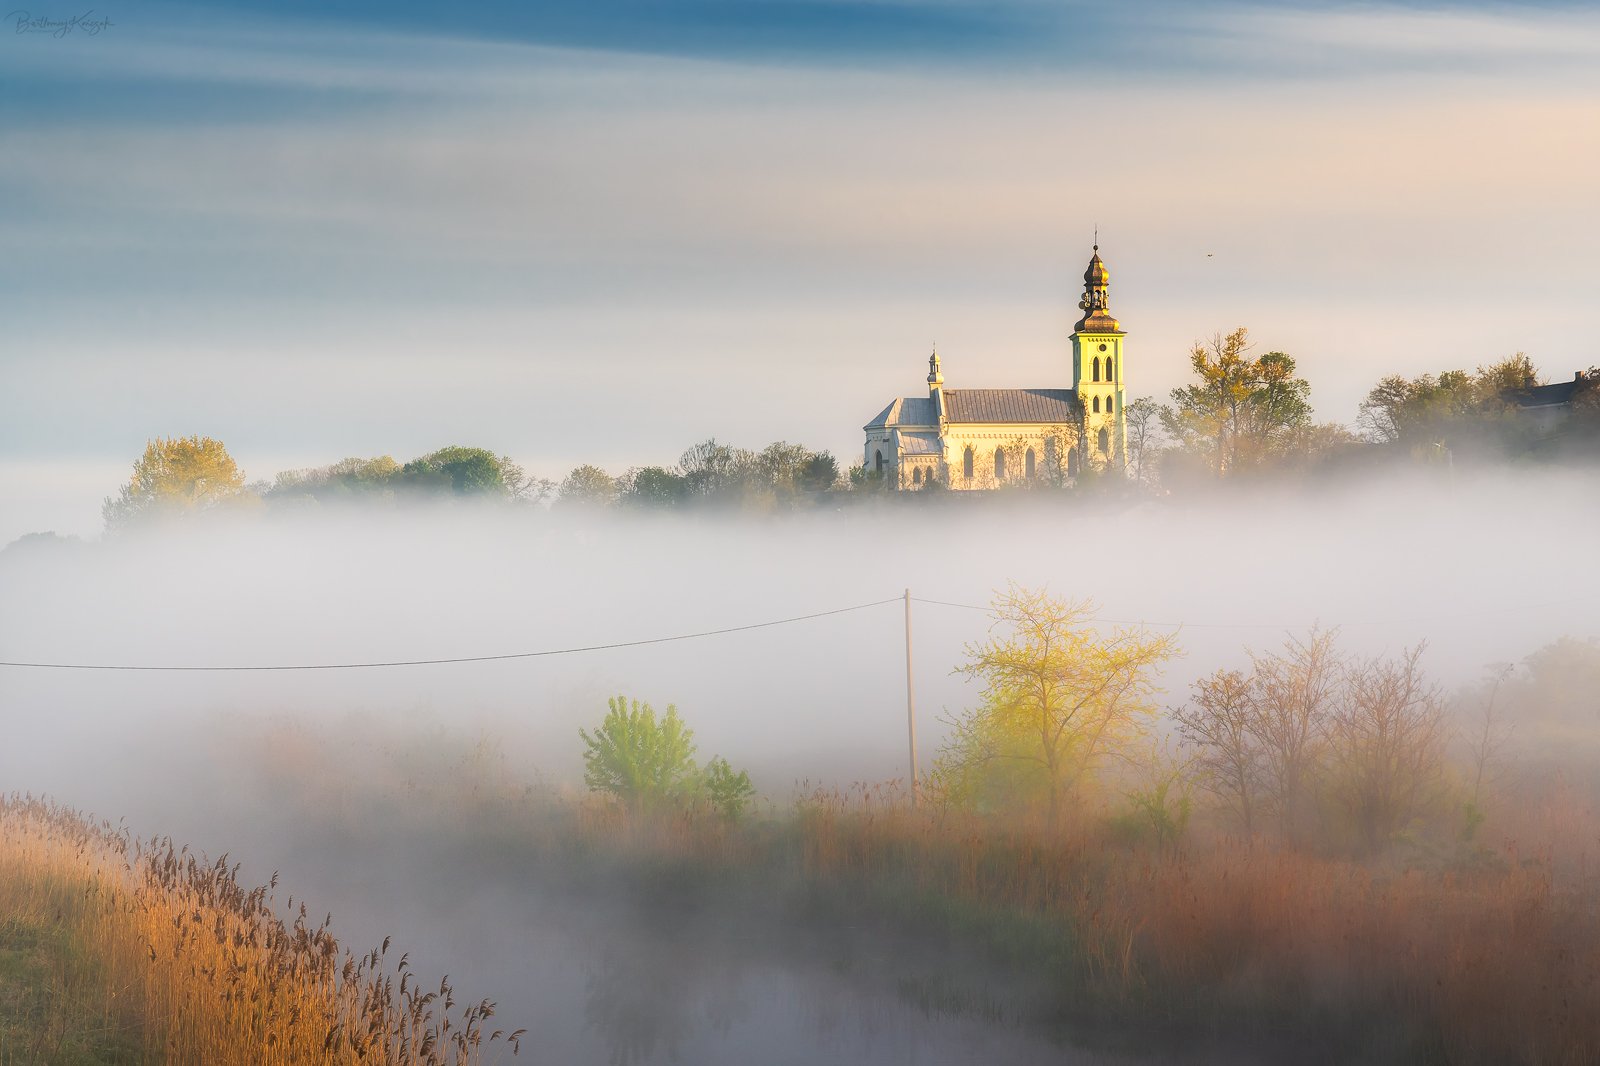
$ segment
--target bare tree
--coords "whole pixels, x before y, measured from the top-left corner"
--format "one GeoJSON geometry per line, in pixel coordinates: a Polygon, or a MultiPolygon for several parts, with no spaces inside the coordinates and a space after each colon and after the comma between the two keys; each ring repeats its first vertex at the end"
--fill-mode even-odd
{"type": "Polygon", "coordinates": [[[1239,671],[1221,670],[1194,683],[1190,702],[1172,713],[1182,739],[1198,751],[1193,764],[1200,786],[1215,795],[1239,821],[1247,837],[1255,832],[1255,810],[1262,769],[1260,745],[1252,731],[1256,718],[1253,680],[1239,671]]]}
{"type": "Polygon", "coordinates": [[[1426,679],[1418,664],[1425,645],[1420,645],[1395,660],[1368,660],[1353,667],[1347,672],[1345,700],[1332,717],[1330,748],[1333,793],[1344,803],[1369,853],[1390,842],[1421,809],[1441,780],[1446,733],[1441,689],[1426,679]]]}
{"type": "Polygon", "coordinates": [[[1508,750],[1512,740],[1512,727],[1504,719],[1504,707],[1497,702],[1501,687],[1508,680],[1514,669],[1512,664],[1499,664],[1492,673],[1488,692],[1481,714],[1466,739],[1472,773],[1469,818],[1481,817],[1484,790],[1492,787],[1503,774],[1508,750]]]}
{"type": "Polygon", "coordinates": [[[1341,672],[1341,661],[1334,647],[1336,632],[1313,630],[1304,642],[1291,638],[1279,653],[1253,657],[1256,696],[1250,703],[1251,718],[1249,729],[1259,746],[1263,798],[1276,814],[1283,838],[1293,844],[1302,840],[1306,810],[1326,741],[1341,672]]]}
{"type": "Polygon", "coordinates": [[[1159,447],[1161,441],[1160,406],[1151,397],[1142,397],[1127,405],[1124,411],[1126,425],[1128,465],[1134,480],[1141,485],[1145,484],[1153,471],[1148,470],[1150,454],[1159,447]]]}

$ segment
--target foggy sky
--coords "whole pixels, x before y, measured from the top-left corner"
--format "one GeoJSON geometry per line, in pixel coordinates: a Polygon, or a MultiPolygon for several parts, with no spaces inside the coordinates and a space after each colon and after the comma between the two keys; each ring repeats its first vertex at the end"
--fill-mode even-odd
{"type": "Polygon", "coordinates": [[[222,438],[252,479],[349,455],[410,457],[453,442],[488,447],[555,479],[577,464],[663,464],[708,435],[753,448],[782,437],[854,457],[862,424],[894,396],[919,393],[929,347],[937,341],[950,387],[1059,385],[1068,382],[1067,340],[1094,225],[1112,273],[1112,306],[1128,330],[1130,391],[1161,397],[1182,378],[1191,341],[1239,325],[1300,361],[1322,419],[1353,423],[1359,398],[1381,374],[1476,366],[1523,349],[1555,380],[1592,363],[1594,188],[1600,187],[1600,17],[1580,6],[987,5],[957,3],[713,5],[536,5],[540,15],[483,7],[442,18],[420,4],[145,7],[107,12],[114,23],[95,38],[0,34],[0,229],[10,253],[0,265],[0,543],[37,529],[86,534],[150,436],[198,433],[222,438]]]}

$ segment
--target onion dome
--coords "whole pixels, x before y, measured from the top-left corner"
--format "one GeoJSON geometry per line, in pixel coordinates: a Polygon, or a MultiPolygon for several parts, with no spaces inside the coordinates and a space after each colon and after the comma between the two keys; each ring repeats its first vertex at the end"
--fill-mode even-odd
{"type": "Polygon", "coordinates": [[[1109,271],[1098,253],[1098,244],[1095,244],[1093,255],[1084,275],[1084,293],[1078,305],[1086,313],[1075,326],[1075,331],[1095,333],[1121,333],[1120,324],[1109,312],[1109,271]]]}
{"type": "Polygon", "coordinates": [[[1103,261],[1098,254],[1098,247],[1096,244],[1094,254],[1084,275],[1085,286],[1090,289],[1107,286],[1109,281],[1109,272],[1103,261]]]}

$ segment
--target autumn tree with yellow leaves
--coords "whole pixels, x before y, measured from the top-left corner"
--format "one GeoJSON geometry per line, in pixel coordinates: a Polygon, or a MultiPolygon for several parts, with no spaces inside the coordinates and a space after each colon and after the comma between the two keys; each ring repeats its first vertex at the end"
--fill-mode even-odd
{"type": "Polygon", "coordinates": [[[1137,628],[1096,626],[1093,602],[1060,600],[1046,593],[1013,586],[994,598],[995,621],[987,640],[966,646],[968,662],[958,670],[984,684],[980,705],[951,721],[952,732],[935,769],[935,780],[952,803],[984,809],[1025,804],[1041,804],[1053,825],[1059,820],[1065,799],[1108,761],[1133,756],[1158,710],[1152,699],[1158,668],[1179,652],[1174,636],[1152,636],[1137,628]]]}
{"type": "Polygon", "coordinates": [[[206,510],[241,497],[245,477],[222,443],[209,437],[190,436],[179,438],[159,438],[149,441],[141,458],[135,463],[132,475],[116,497],[106,498],[102,511],[108,529],[116,530],[145,519],[163,516],[180,516],[206,510]]]}

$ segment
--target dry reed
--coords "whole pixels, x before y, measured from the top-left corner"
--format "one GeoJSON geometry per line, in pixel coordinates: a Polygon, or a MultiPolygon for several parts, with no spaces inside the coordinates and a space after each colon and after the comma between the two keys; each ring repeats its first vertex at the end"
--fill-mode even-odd
{"type": "Polygon", "coordinates": [[[278,917],[271,885],[246,890],[225,857],[207,863],[168,839],[143,844],[103,822],[97,825],[65,807],[16,794],[0,801],[0,910],[54,925],[93,967],[72,1008],[92,1015],[74,1023],[116,1026],[131,1038],[145,1062],[205,1062],[208,1066],[370,1063],[398,1066],[464,1066],[481,1061],[486,1047],[502,1041],[515,1053],[522,1033],[488,1029],[495,1007],[489,1000],[457,1006],[449,980],[424,988],[403,956],[391,971],[387,963],[388,944],[359,957],[342,948],[329,928],[331,919],[313,925],[303,903],[288,923],[278,917]]]}

